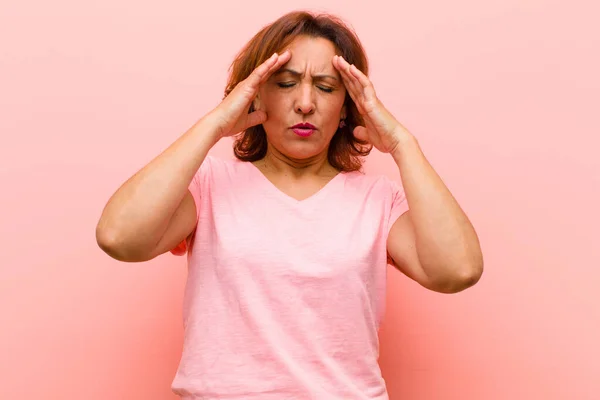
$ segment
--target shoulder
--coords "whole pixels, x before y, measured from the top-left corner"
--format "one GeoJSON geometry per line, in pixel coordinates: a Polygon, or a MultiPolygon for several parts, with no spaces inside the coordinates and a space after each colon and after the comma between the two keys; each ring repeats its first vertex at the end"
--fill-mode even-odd
{"type": "Polygon", "coordinates": [[[362,192],[373,192],[379,194],[394,194],[400,190],[401,190],[401,183],[391,179],[391,178],[383,174],[370,174],[358,171],[344,173],[346,174],[346,182],[347,186],[355,188],[362,192]]]}
{"type": "Polygon", "coordinates": [[[252,184],[256,178],[252,168],[256,168],[250,162],[242,161],[236,158],[230,158],[208,154],[205,158],[196,175],[196,180],[204,184],[206,190],[212,190],[216,188],[245,187],[252,184]]]}
{"type": "Polygon", "coordinates": [[[239,172],[246,167],[246,162],[239,160],[235,158],[227,158],[213,155],[209,154],[205,158],[200,167],[198,171],[201,174],[234,174],[239,172]]]}

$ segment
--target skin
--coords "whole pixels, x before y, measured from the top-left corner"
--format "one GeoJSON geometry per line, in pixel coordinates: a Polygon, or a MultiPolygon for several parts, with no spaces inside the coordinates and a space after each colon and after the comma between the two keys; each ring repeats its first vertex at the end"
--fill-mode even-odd
{"type": "Polygon", "coordinates": [[[243,81],[212,111],[203,117],[164,151],[124,183],[109,199],[96,228],[96,236],[99,246],[115,259],[133,262],[146,261],[175,248],[185,239],[191,239],[196,225],[196,208],[188,186],[210,150],[221,138],[234,135],[252,126],[263,124],[268,138],[268,150],[265,158],[254,163],[279,190],[300,201],[314,194],[339,173],[327,161],[327,149],[340,121],[345,115],[344,99],[347,91],[364,119],[366,125],[354,128],[354,135],[371,143],[379,150],[390,155],[396,163],[410,210],[403,214],[393,225],[388,236],[387,250],[399,270],[426,288],[443,293],[456,293],[473,285],[482,277],[483,259],[477,235],[468,218],[422,152],[417,140],[383,105],[368,77],[337,55],[333,44],[322,38],[299,37],[281,54],[274,54],[259,66],[243,81]],[[300,138],[289,129],[293,124],[309,121],[318,128],[312,137],[300,138]],[[247,113],[253,101],[256,111],[247,113]]]}
{"type": "Polygon", "coordinates": [[[285,193],[299,200],[309,197],[321,188],[338,173],[327,161],[327,150],[330,141],[345,113],[344,99],[347,90],[365,121],[365,126],[356,127],[353,133],[356,137],[367,140],[383,153],[391,154],[398,168],[410,210],[402,215],[391,228],[387,243],[387,249],[397,268],[409,277],[428,289],[442,293],[454,293],[462,291],[478,282],[483,272],[483,257],[477,235],[469,219],[424,155],[416,139],[392,114],[379,99],[371,82],[363,73],[336,54],[335,45],[324,38],[299,37],[280,55],[275,67],[259,88],[254,102],[255,110],[266,115],[263,123],[268,141],[268,149],[265,158],[254,163],[272,183],[285,193]],[[306,139],[295,135],[290,127],[299,122],[311,122],[318,130],[306,139]]]}
{"type": "Polygon", "coordinates": [[[308,197],[309,193],[322,186],[338,173],[327,161],[327,153],[330,142],[346,112],[344,104],[346,89],[339,71],[334,67],[332,60],[336,52],[334,45],[326,39],[300,36],[286,49],[291,55],[289,61],[271,75],[267,81],[261,86],[254,102],[254,109],[266,112],[268,117],[263,126],[267,135],[268,145],[267,155],[264,159],[254,163],[268,178],[292,190],[300,182],[305,183],[308,189],[297,194],[293,197],[308,197]],[[293,132],[291,127],[301,122],[309,122],[318,129],[309,137],[300,137],[293,132]]]}

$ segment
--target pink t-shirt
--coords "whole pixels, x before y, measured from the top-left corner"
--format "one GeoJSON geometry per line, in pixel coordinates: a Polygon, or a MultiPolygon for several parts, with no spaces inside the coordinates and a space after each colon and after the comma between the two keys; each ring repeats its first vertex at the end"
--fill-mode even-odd
{"type": "Polygon", "coordinates": [[[318,192],[307,199],[299,201],[281,192],[251,163],[208,156],[189,185],[197,207],[199,223],[188,252],[188,277],[184,298],[184,347],[179,367],[172,384],[173,391],[185,399],[275,400],[292,399],[325,399],[329,400],[388,399],[385,383],[378,365],[378,328],[384,312],[387,262],[386,240],[392,224],[408,207],[402,187],[384,176],[371,176],[358,172],[340,173],[318,192]]]}

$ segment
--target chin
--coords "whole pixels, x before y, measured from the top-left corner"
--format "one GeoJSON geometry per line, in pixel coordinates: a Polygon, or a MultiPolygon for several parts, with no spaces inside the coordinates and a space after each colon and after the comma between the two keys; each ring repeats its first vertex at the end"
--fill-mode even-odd
{"type": "Polygon", "coordinates": [[[283,146],[284,154],[288,157],[294,159],[306,159],[311,158],[317,156],[323,152],[327,150],[327,146],[321,146],[320,143],[305,141],[307,142],[299,142],[288,144],[283,146]]]}

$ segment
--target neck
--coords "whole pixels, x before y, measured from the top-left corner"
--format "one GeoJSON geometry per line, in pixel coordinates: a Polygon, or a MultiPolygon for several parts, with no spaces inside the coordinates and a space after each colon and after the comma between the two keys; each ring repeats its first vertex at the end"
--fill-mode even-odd
{"type": "Polygon", "coordinates": [[[300,178],[310,176],[334,176],[339,172],[329,164],[327,156],[327,149],[323,152],[313,157],[298,159],[287,156],[278,151],[269,145],[265,157],[259,161],[263,167],[277,174],[292,176],[296,178],[300,178]]]}

